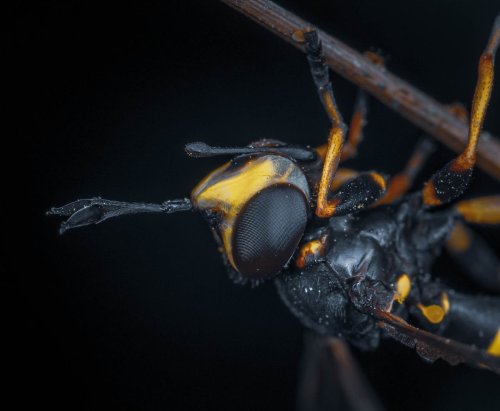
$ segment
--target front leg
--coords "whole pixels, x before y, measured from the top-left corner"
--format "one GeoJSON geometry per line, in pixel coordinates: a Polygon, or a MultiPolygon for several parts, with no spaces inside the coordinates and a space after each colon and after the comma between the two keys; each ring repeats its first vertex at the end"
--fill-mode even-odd
{"type": "Polygon", "coordinates": [[[321,43],[315,30],[304,33],[305,47],[312,75],[320,98],[332,124],[324,157],[324,162],[317,196],[316,215],[322,218],[329,218],[335,215],[342,215],[358,211],[377,201],[385,191],[386,185],[385,177],[377,173],[365,173],[348,183],[330,199],[329,197],[330,189],[342,155],[346,127],[335,101],[327,67],[321,49],[321,43]]]}

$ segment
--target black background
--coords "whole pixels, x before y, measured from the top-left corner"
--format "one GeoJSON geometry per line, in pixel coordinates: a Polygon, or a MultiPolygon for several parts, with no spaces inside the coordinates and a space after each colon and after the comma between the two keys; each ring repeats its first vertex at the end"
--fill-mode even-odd
{"type": "MultiPolygon", "coordinates": [[[[319,146],[325,139],[329,124],[313,88],[304,55],[218,1],[181,1],[124,3],[80,1],[20,3],[14,16],[15,82],[18,107],[16,166],[4,175],[15,183],[18,203],[28,206],[22,217],[10,214],[5,219],[18,227],[10,242],[19,247],[7,256],[14,263],[7,277],[15,287],[7,314],[14,324],[8,335],[15,348],[7,353],[14,366],[9,373],[19,407],[32,403],[59,409],[293,409],[303,329],[278,299],[272,282],[255,289],[233,285],[227,278],[209,230],[198,214],[185,213],[169,216],[133,216],[57,236],[57,221],[43,217],[44,209],[76,199],[99,195],[112,199],[155,202],[186,196],[203,176],[220,163],[220,159],[190,160],[183,153],[183,144],[196,139],[219,145],[242,145],[264,136],[319,146]]],[[[462,101],[469,107],[476,75],[477,62],[499,7],[490,0],[462,1],[327,1],[280,1],[278,2],[360,50],[376,46],[389,56],[388,68],[443,102],[462,101]]],[[[428,366],[412,351],[388,341],[375,353],[355,353],[387,409],[497,409],[500,399],[498,376],[466,367],[451,367],[441,362],[428,366]]],[[[374,101],[360,154],[351,166],[394,173],[402,167],[420,133],[414,126],[374,101]]],[[[336,97],[345,116],[350,116],[356,87],[332,74],[336,97]]],[[[499,192],[499,185],[479,171],[467,196],[499,192]]],[[[499,87],[494,92],[485,128],[499,135],[499,87]]],[[[419,182],[453,154],[440,145],[419,182]]],[[[458,275],[459,270],[442,257],[435,270],[446,275],[458,275]]],[[[499,241],[498,230],[481,229],[491,242],[499,241]]]]}

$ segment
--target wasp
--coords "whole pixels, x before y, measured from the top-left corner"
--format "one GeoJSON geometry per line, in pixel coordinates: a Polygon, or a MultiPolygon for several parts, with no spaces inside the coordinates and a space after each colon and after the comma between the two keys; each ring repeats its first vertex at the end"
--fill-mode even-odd
{"type": "MultiPolygon", "coordinates": [[[[367,109],[366,94],[359,92],[353,117],[348,129],[337,106],[317,34],[313,30],[302,33],[315,86],[331,123],[327,144],[315,148],[291,145],[278,140],[266,139],[254,142],[245,147],[213,147],[201,142],[186,144],[186,153],[193,157],[227,156],[232,159],[209,174],[193,189],[190,198],[170,200],[160,204],[114,201],[97,198],[79,200],[50,210],[48,214],[68,217],[61,225],[60,233],[122,215],[141,213],[170,213],[193,210],[202,214],[213,233],[229,275],[236,283],[249,283],[255,286],[267,280],[273,280],[284,303],[303,325],[320,337],[310,343],[318,354],[326,347],[338,355],[342,350],[339,338],[363,350],[375,349],[383,338],[391,337],[413,348],[425,359],[431,361],[442,358],[453,364],[464,362],[500,373],[500,304],[498,297],[472,295],[454,291],[431,275],[433,262],[444,247],[460,262],[469,277],[493,293],[500,289],[499,264],[494,254],[474,239],[474,234],[466,224],[500,224],[500,197],[493,196],[455,202],[467,189],[476,160],[476,148],[493,85],[494,59],[500,40],[500,18],[497,17],[490,39],[479,61],[479,74],[471,110],[469,140],[465,150],[435,173],[419,191],[408,193],[411,184],[432,148],[426,139],[419,143],[403,171],[391,178],[376,171],[360,173],[340,167],[357,150],[367,109]]],[[[313,387],[303,395],[309,407],[321,390],[313,387]]],[[[320,358],[310,362],[312,368],[322,366],[320,358]]]]}

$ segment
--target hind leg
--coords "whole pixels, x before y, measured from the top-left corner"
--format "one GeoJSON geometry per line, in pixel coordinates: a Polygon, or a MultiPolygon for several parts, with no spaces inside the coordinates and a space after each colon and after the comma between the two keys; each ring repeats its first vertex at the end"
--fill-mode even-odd
{"type": "Polygon", "coordinates": [[[500,292],[500,261],[492,249],[480,236],[470,229],[463,222],[457,222],[446,244],[446,248],[448,252],[453,259],[462,270],[466,276],[485,289],[491,291],[500,292]]]}
{"type": "Polygon", "coordinates": [[[425,139],[420,140],[405,167],[402,171],[390,179],[387,189],[384,195],[375,205],[375,206],[392,203],[402,197],[410,188],[419,172],[434,149],[434,145],[431,140],[425,139]]]}
{"type": "Polygon", "coordinates": [[[447,241],[446,246],[449,253],[462,269],[467,276],[484,288],[491,291],[500,291],[500,263],[499,259],[495,253],[484,240],[465,225],[463,221],[471,223],[482,224],[500,224],[500,196],[490,196],[475,199],[462,201],[457,203],[454,209],[458,216],[463,220],[457,222],[447,241]]]}
{"type": "Polygon", "coordinates": [[[479,61],[479,71],[472,105],[471,116],[469,124],[469,133],[467,146],[462,153],[434,174],[424,187],[422,194],[424,204],[430,206],[436,206],[450,202],[460,196],[468,186],[476,160],[476,148],[490,98],[493,85],[494,69],[494,60],[497,48],[500,42],[500,16],[497,16],[494,25],[490,39],[479,61]]]}

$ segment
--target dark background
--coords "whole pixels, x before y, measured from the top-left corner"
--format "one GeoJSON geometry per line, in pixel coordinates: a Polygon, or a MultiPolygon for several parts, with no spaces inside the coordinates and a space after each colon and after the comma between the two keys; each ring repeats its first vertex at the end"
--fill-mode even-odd
{"type": "MultiPolygon", "coordinates": [[[[123,3],[80,1],[19,3],[14,18],[15,72],[14,82],[18,104],[16,166],[4,174],[18,188],[17,202],[27,207],[22,216],[8,214],[7,221],[18,228],[11,241],[16,247],[7,257],[13,265],[6,279],[14,288],[7,313],[13,326],[5,336],[14,346],[6,354],[14,366],[7,373],[19,408],[32,403],[58,409],[293,409],[303,329],[280,301],[271,282],[256,289],[234,285],[228,280],[208,228],[199,215],[188,213],[166,216],[132,216],[57,236],[57,221],[43,217],[44,209],[76,199],[99,195],[112,199],[155,202],[187,196],[196,183],[222,160],[186,158],[183,144],[198,139],[216,145],[243,145],[258,138],[271,137],[315,146],[324,143],[329,125],[315,93],[304,56],[290,46],[218,1],[182,1],[123,3]]],[[[388,68],[443,102],[462,101],[468,106],[473,92],[478,57],[486,42],[497,7],[492,0],[461,1],[282,1],[278,2],[361,51],[376,46],[389,56],[388,68]]],[[[356,354],[387,409],[498,409],[500,379],[487,372],[441,363],[426,365],[415,353],[393,342],[385,342],[377,352],[356,354]]],[[[403,166],[420,133],[414,126],[374,101],[360,154],[351,166],[394,173],[403,166]]],[[[333,74],[335,93],[344,116],[350,116],[356,88],[333,74]]],[[[499,192],[499,185],[478,170],[469,196],[499,192]]],[[[490,108],[485,128],[500,135],[498,86],[490,108]]],[[[452,153],[440,145],[422,178],[451,157],[452,153]]],[[[435,272],[459,276],[459,270],[442,257],[435,272]]],[[[492,243],[500,240],[498,230],[480,230],[492,243]]]]}

